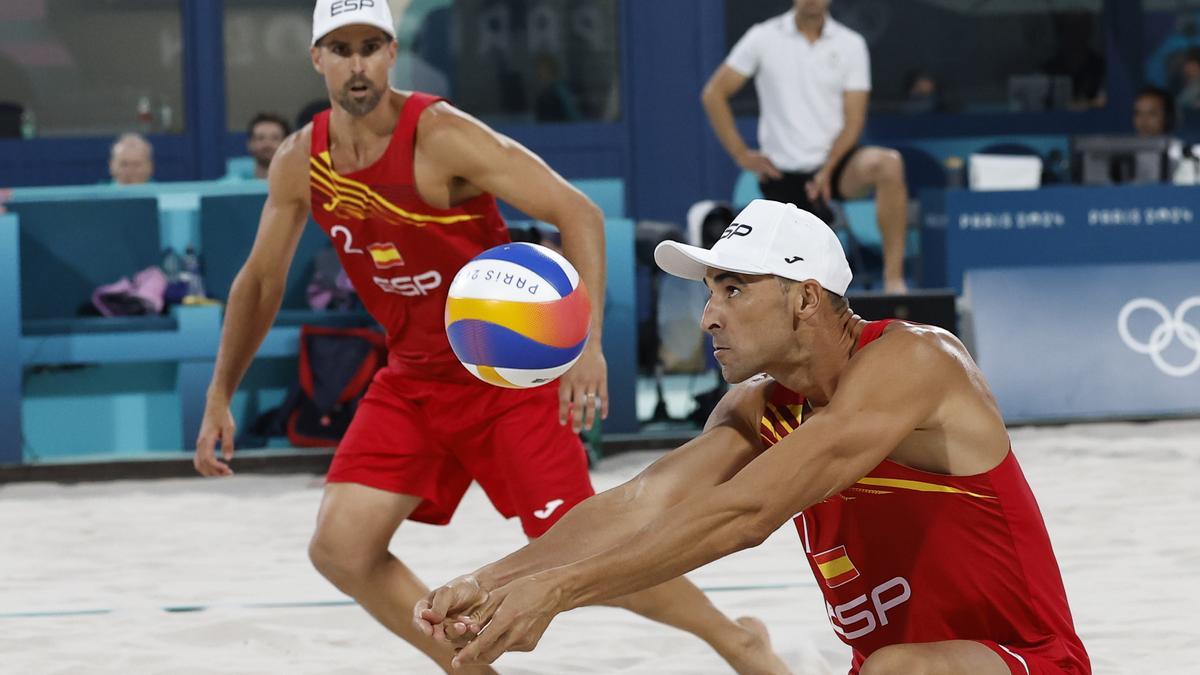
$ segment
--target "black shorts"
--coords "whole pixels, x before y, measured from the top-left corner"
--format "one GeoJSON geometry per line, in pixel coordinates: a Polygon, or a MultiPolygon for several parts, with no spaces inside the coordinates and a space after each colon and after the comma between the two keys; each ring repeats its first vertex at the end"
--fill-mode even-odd
{"type": "MultiPolygon", "coordinates": [[[[834,215],[828,204],[819,198],[816,202],[809,200],[805,186],[815,175],[817,171],[811,172],[784,172],[780,179],[768,179],[760,181],[760,188],[764,197],[774,201],[793,204],[802,209],[812,212],[832,227],[834,222],[834,215]]],[[[851,158],[860,150],[862,146],[855,146],[844,155],[835,166],[831,176],[831,195],[834,200],[843,200],[839,187],[840,179],[851,158]]]]}

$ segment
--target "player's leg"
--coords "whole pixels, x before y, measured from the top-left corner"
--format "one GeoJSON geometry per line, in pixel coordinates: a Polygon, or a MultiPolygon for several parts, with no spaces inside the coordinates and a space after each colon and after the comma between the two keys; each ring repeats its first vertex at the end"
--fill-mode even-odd
{"type": "Polygon", "coordinates": [[[741,675],[789,673],[788,668],[772,649],[766,626],[756,618],[748,617],[732,620],[715,607],[703,592],[683,576],[654,587],[616,599],[604,604],[630,610],[648,619],[689,632],[705,641],[741,675]]]}
{"type": "Polygon", "coordinates": [[[998,652],[979,642],[963,640],[892,645],[876,650],[862,665],[859,675],[952,675],[962,673],[977,675],[1029,675],[1031,671],[1016,653],[1008,652],[1011,657],[1002,657],[998,652]]]}
{"type": "MultiPolygon", "coordinates": [[[[454,650],[421,634],[412,624],[411,607],[428,593],[428,589],[403,562],[388,552],[388,545],[401,522],[421,503],[421,498],[410,495],[396,494],[352,483],[330,483],[326,487],[318,518],[317,528],[309,548],[309,556],[317,570],[337,588],[353,598],[382,625],[423,652],[449,673],[454,650]]],[[[466,672],[492,672],[489,668],[466,672]]]]}
{"type": "Polygon", "coordinates": [[[885,289],[890,292],[903,292],[906,288],[903,272],[907,218],[908,195],[902,158],[895,150],[873,146],[858,149],[846,162],[840,173],[834,176],[837,192],[844,198],[857,199],[874,192],[877,218],[881,234],[883,249],[885,289]]]}
{"type": "MultiPolygon", "coordinates": [[[[501,413],[494,416],[486,434],[476,447],[493,447],[495,452],[461,454],[459,458],[485,490],[499,511],[507,517],[519,516],[526,535],[532,539],[544,533],[570,509],[594,493],[587,470],[586,453],[577,435],[557,423],[557,391],[550,386],[541,391],[502,394],[507,399],[521,401],[517,405],[480,402],[501,413]]],[[[692,633],[709,644],[740,673],[787,673],[787,668],[771,650],[764,625],[753,619],[732,620],[714,607],[705,595],[690,582],[682,577],[606,604],[626,608],[648,618],[692,633]]]]}
{"type": "MultiPolygon", "coordinates": [[[[340,590],[353,598],[385,627],[429,656],[448,673],[454,649],[421,634],[411,622],[412,606],[428,593],[428,589],[401,560],[389,553],[388,545],[400,524],[409,517],[435,523],[446,523],[470,482],[465,470],[436,443],[423,423],[422,411],[411,401],[420,397],[419,384],[390,383],[391,373],[381,371],[362,402],[331,466],[308,556],[318,571],[340,590]],[[399,390],[408,390],[409,398],[399,397],[399,390]]],[[[489,667],[454,672],[494,673],[489,667]]]]}

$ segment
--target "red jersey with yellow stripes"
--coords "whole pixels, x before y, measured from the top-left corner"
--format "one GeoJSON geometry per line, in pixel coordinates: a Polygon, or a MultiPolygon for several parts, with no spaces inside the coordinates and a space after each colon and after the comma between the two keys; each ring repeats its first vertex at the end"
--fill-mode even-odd
{"type": "Polygon", "coordinates": [[[312,217],[332,239],[343,267],[368,311],[387,331],[391,367],[424,377],[467,382],[475,379],[455,359],[444,329],[444,314],[449,284],[459,269],[483,250],[511,241],[493,195],[483,194],[448,210],[427,205],[416,191],[414,176],[414,146],[420,114],[440,98],[415,92],[407,98],[386,152],[372,165],[359,171],[342,174],[334,169],[329,150],[329,110],[313,118],[310,165],[312,217]]]}
{"type": "MultiPolygon", "coordinates": [[[[1074,628],[1061,576],[1040,511],[1012,450],[991,471],[971,476],[950,476],[923,472],[886,459],[846,490],[804,510],[794,521],[810,565],[825,599],[827,616],[839,638],[854,649],[851,673],[856,673],[867,656],[886,645],[961,639],[995,643],[1022,664],[1025,672],[1089,672],[1088,658],[1074,628]]],[[[759,430],[761,439],[768,448],[804,422],[805,397],[776,384],[766,403],[759,430]]],[[[859,349],[880,336],[888,322],[873,322],[863,332],[859,349]]]]}

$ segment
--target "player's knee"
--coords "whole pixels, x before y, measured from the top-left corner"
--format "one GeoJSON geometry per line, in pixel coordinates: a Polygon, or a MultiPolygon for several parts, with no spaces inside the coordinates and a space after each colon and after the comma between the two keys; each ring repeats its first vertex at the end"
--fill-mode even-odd
{"type": "Polygon", "coordinates": [[[860,670],[860,675],[922,675],[930,672],[927,667],[928,663],[920,655],[918,651],[902,644],[887,646],[875,651],[866,660],[860,670]]]}
{"type": "Polygon", "coordinates": [[[353,589],[369,576],[378,564],[378,556],[357,550],[354,546],[339,544],[335,537],[325,535],[318,531],[309,543],[308,556],[315,569],[336,587],[346,593],[353,595],[353,589]]]}

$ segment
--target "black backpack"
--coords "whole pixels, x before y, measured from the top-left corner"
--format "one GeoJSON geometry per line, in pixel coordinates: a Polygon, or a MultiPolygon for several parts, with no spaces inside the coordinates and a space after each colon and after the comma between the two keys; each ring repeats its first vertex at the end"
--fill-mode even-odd
{"type": "Polygon", "coordinates": [[[292,445],[298,447],[335,447],[348,428],[361,398],[365,393],[375,373],[386,364],[387,354],[384,336],[376,330],[365,328],[331,328],[305,325],[301,327],[298,381],[280,406],[262,413],[242,432],[237,441],[238,447],[265,447],[270,437],[287,436],[292,445]]]}

